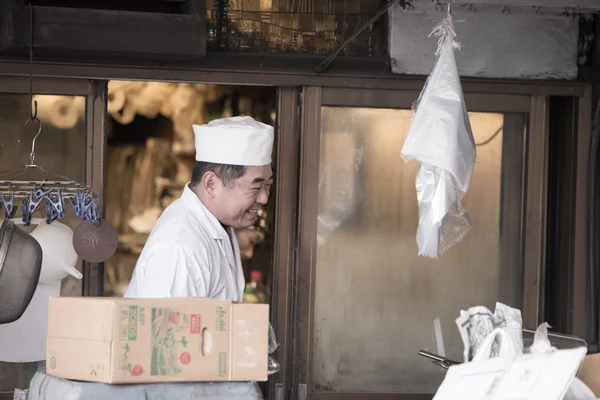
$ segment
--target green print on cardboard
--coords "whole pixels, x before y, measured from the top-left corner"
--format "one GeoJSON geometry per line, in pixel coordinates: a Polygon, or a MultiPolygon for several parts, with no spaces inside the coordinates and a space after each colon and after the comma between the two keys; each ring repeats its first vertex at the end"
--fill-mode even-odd
{"type": "Polygon", "coordinates": [[[129,362],[128,355],[130,348],[129,344],[127,344],[121,349],[123,350],[120,369],[123,373],[131,373],[131,370],[132,366],[129,362]]]}
{"type": "MultiPolygon", "coordinates": [[[[145,311],[143,307],[133,306],[122,306],[120,310],[120,339],[123,341],[137,341],[138,331],[138,323],[143,326],[145,323],[145,311]]],[[[121,364],[119,368],[124,375],[139,376],[144,373],[143,367],[139,364],[133,365],[129,362],[129,352],[131,348],[129,344],[125,344],[121,349],[121,364]]]]}
{"type": "MultiPolygon", "coordinates": [[[[129,361],[129,352],[131,348],[129,344],[125,344],[122,348],[123,353],[122,354],[121,365],[119,369],[123,372],[124,375],[129,375],[135,377],[142,375],[144,372],[142,365],[137,364],[133,366],[129,361]]],[[[96,369],[104,369],[104,366],[97,366],[96,369]]],[[[92,365],[92,370],[95,371],[94,367],[92,365]]],[[[97,375],[97,371],[92,374],[97,375]]]]}
{"type": "MultiPolygon", "coordinates": [[[[180,331],[181,327],[177,328],[182,318],[179,312],[174,312],[168,308],[153,308],[151,313],[152,327],[152,348],[151,371],[151,376],[170,376],[180,374],[182,370],[179,357],[175,347],[180,345],[185,348],[188,343],[183,335],[180,341],[175,340],[175,332],[180,331]]],[[[184,322],[188,317],[184,316],[184,322]]]]}
{"type": "MultiPolygon", "coordinates": [[[[133,341],[137,340],[138,309],[138,306],[121,306],[120,317],[121,321],[120,328],[120,339],[123,341],[133,341]]],[[[142,310],[142,319],[143,317],[143,307],[142,310]]]]}
{"type": "Polygon", "coordinates": [[[225,318],[226,316],[226,312],[224,308],[220,306],[217,307],[216,320],[216,330],[222,332],[226,331],[227,327],[225,318]]]}

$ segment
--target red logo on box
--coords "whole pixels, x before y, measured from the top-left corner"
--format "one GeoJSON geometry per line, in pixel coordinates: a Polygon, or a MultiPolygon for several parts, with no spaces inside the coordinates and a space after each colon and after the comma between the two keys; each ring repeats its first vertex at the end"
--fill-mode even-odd
{"type": "Polygon", "coordinates": [[[181,363],[185,365],[189,364],[191,361],[191,357],[190,353],[186,352],[182,352],[184,353],[181,353],[180,358],[181,363]]]}
{"type": "Polygon", "coordinates": [[[173,312],[172,314],[171,312],[169,319],[172,324],[176,325],[179,323],[180,319],[180,314],[177,312],[173,312]]]}
{"type": "Polygon", "coordinates": [[[199,314],[192,314],[190,317],[190,333],[200,333],[201,331],[201,315],[199,314]]]}
{"type": "Polygon", "coordinates": [[[132,375],[134,376],[138,376],[142,375],[144,371],[143,370],[142,366],[138,365],[135,365],[132,370],[132,375]]]}

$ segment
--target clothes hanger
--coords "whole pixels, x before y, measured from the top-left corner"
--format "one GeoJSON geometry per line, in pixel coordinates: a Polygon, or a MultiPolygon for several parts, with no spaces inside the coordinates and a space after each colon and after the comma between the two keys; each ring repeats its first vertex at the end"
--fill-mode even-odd
{"type": "Polygon", "coordinates": [[[77,216],[84,220],[88,220],[97,225],[99,224],[100,214],[97,195],[92,191],[91,187],[50,171],[39,165],[35,164],[35,143],[42,131],[41,121],[37,117],[37,101],[32,101],[33,97],[33,26],[32,22],[33,12],[30,2],[30,39],[29,46],[30,86],[29,96],[30,104],[30,115],[26,122],[25,127],[31,122],[37,124],[38,129],[32,143],[29,163],[10,170],[0,171],[0,175],[13,175],[9,178],[0,179],[0,213],[4,207],[6,218],[15,218],[19,206],[15,203],[17,199],[22,200],[21,208],[22,214],[22,222],[26,227],[31,224],[33,215],[39,208],[43,200],[46,200],[46,223],[50,225],[54,220],[64,218],[65,212],[65,197],[68,198],[77,216]],[[42,180],[15,180],[31,170],[37,170],[50,177],[42,180]]]}

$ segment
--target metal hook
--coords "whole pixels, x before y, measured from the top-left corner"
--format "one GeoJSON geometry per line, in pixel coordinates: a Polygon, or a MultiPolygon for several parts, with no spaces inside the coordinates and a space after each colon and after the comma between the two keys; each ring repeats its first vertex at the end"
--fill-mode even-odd
{"type": "Polygon", "coordinates": [[[26,121],[25,126],[26,127],[30,121],[35,121],[38,125],[38,130],[34,138],[33,138],[31,151],[30,156],[30,165],[34,165],[35,155],[35,144],[36,140],[40,134],[42,129],[42,124],[40,120],[35,116],[34,116],[32,117],[31,117],[26,121]]]}

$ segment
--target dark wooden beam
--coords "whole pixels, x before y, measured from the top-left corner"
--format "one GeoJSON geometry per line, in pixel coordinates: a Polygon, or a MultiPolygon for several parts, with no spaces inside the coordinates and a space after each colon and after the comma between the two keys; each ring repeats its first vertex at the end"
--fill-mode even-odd
{"type": "MultiPolygon", "coordinates": [[[[109,55],[127,59],[143,58],[148,56],[164,60],[174,56],[181,57],[199,58],[206,55],[206,39],[205,0],[189,0],[184,8],[185,14],[172,14],[149,12],[104,10],[60,7],[33,6],[33,43],[36,54],[64,53],[80,53],[95,54],[100,57],[109,55]]],[[[10,0],[1,0],[3,11],[0,20],[0,51],[5,54],[23,54],[29,43],[29,9],[22,1],[10,0]]]]}
{"type": "MultiPolygon", "coordinates": [[[[129,59],[106,58],[102,57],[86,58],[72,53],[63,57],[35,57],[34,75],[41,77],[50,77],[98,79],[114,79],[183,82],[198,82],[218,84],[269,86],[318,86],[421,91],[426,77],[391,74],[386,58],[340,58],[335,60],[330,69],[325,73],[321,74],[314,72],[314,68],[324,57],[303,55],[214,53],[209,53],[201,60],[179,60],[174,57],[167,62],[153,60],[142,62],[129,59]]],[[[583,93],[582,81],[533,81],[465,78],[461,80],[465,92],[470,91],[474,93],[533,94],[579,96],[583,93]]],[[[26,57],[0,57],[0,75],[25,76],[29,74],[26,57]]]]}
{"type": "Polygon", "coordinates": [[[16,0],[0,0],[0,8],[3,12],[0,12],[0,51],[1,51],[10,47],[23,47],[27,44],[26,26],[28,19],[25,10],[24,2],[16,0]]]}

